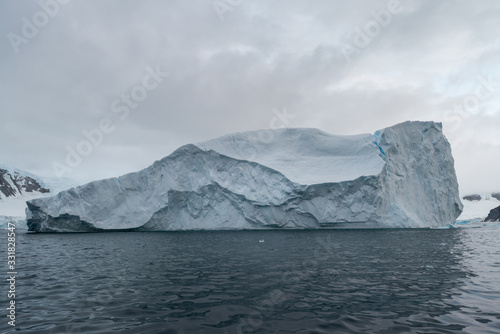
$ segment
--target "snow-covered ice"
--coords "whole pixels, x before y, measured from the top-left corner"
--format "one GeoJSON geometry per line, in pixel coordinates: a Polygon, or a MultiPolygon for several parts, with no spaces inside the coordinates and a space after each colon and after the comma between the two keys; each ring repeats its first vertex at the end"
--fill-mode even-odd
{"type": "Polygon", "coordinates": [[[28,201],[27,217],[30,231],[90,231],[116,229],[159,230],[290,228],[322,228],[438,227],[453,224],[462,211],[450,145],[443,134],[441,124],[432,122],[406,122],[369,134],[350,136],[336,136],[314,129],[292,129],[260,130],[230,135],[194,145],[186,145],[144,170],[119,177],[94,182],[62,192],[52,197],[28,201]]]}
{"type": "Polygon", "coordinates": [[[68,189],[79,184],[75,181],[68,178],[56,178],[42,177],[8,165],[0,164],[1,173],[0,174],[0,227],[4,227],[8,221],[15,221],[18,228],[27,228],[25,211],[26,209],[26,201],[38,198],[52,196],[63,190],[68,189]]]}
{"type": "Polygon", "coordinates": [[[315,129],[301,128],[303,129],[287,129],[263,130],[229,135],[202,143],[196,145],[204,150],[213,150],[219,153],[235,159],[250,161],[272,168],[280,172],[291,181],[301,184],[318,184],[353,180],[359,177],[369,175],[378,175],[386,163],[380,156],[380,150],[373,144],[374,136],[369,134],[349,136],[337,136],[315,129]]]}
{"type": "Polygon", "coordinates": [[[14,223],[15,225],[16,230],[27,230],[26,217],[24,216],[1,216],[0,214],[0,229],[5,229],[9,227],[9,223],[14,223]]]}

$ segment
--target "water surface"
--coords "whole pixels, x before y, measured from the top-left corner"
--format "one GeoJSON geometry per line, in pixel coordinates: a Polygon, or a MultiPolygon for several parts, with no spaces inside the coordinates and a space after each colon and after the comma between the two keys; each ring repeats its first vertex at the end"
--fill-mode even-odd
{"type": "MultiPolygon", "coordinates": [[[[500,227],[485,227],[477,229],[423,230],[232,231],[204,232],[59,234],[17,234],[17,331],[29,333],[341,333],[500,333],[500,227]]],[[[0,326],[1,333],[15,333],[7,323],[5,310],[0,326]]],[[[6,307],[7,285],[3,283],[0,302],[6,307]]],[[[6,231],[2,231],[1,241],[6,245],[6,231]]],[[[1,249],[1,258],[6,258],[6,249],[1,249]]],[[[6,276],[6,259],[2,267],[6,276]]]]}

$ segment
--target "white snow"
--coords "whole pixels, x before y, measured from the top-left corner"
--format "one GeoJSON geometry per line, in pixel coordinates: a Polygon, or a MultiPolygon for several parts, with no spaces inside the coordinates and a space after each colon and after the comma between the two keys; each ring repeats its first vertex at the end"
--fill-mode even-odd
{"type": "MultiPolygon", "coordinates": [[[[61,191],[77,186],[81,184],[75,180],[68,178],[63,178],[49,177],[39,176],[34,174],[17,168],[12,166],[0,163],[0,169],[8,170],[8,173],[12,175],[17,174],[25,177],[29,177],[35,180],[43,187],[49,189],[53,195],[61,191]]],[[[14,189],[18,189],[12,184],[11,185],[14,189]]],[[[10,178],[7,182],[11,183],[10,178]]],[[[0,192],[0,196],[2,195],[0,192]]]]}
{"type": "Polygon", "coordinates": [[[48,194],[32,193],[28,193],[20,197],[10,197],[0,200],[0,216],[25,216],[26,201],[42,197],[49,197],[52,195],[48,194]]]}
{"type": "Polygon", "coordinates": [[[16,230],[27,230],[26,220],[26,216],[1,216],[0,214],[0,229],[5,229],[9,227],[8,223],[14,223],[15,225],[16,230]]]}
{"type": "Polygon", "coordinates": [[[9,221],[15,221],[18,223],[17,228],[26,228],[26,201],[32,200],[38,198],[50,197],[63,190],[76,186],[78,183],[72,179],[64,178],[55,178],[41,177],[25,171],[4,164],[0,164],[0,169],[7,170],[7,175],[5,175],[5,179],[16,192],[15,196],[11,197],[4,197],[2,193],[0,193],[0,226],[4,225],[9,221]],[[50,193],[30,192],[25,192],[19,193],[17,186],[12,181],[9,175],[17,176],[19,185],[26,184],[26,177],[29,177],[35,180],[43,187],[50,190],[50,193]]]}
{"type": "MultiPolygon", "coordinates": [[[[11,175],[5,175],[4,179],[10,186],[14,192],[14,196],[19,196],[21,195],[18,189],[12,180],[10,176],[11,175]]],[[[5,199],[1,197],[0,197],[0,199],[5,199]]]]}
{"type": "Polygon", "coordinates": [[[479,201],[475,201],[461,200],[464,205],[464,209],[461,215],[457,219],[457,221],[462,221],[471,220],[475,219],[480,218],[481,220],[487,217],[490,211],[495,208],[500,206],[500,201],[493,197],[489,194],[481,194],[482,199],[479,201]]]}
{"type": "Polygon", "coordinates": [[[195,145],[183,146],[169,156],[141,171],[114,178],[94,182],[62,192],[55,196],[30,201],[27,216],[31,231],[86,231],[98,229],[120,229],[139,228],[145,230],[228,229],[249,229],[274,227],[291,228],[309,228],[332,227],[336,228],[431,227],[445,226],[454,223],[462,208],[450,145],[443,134],[441,124],[432,122],[406,122],[376,132],[374,135],[334,136],[315,129],[292,129],[262,130],[230,135],[195,145]]]}
{"type": "Polygon", "coordinates": [[[39,182],[45,187],[49,189],[51,194],[54,195],[64,190],[67,190],[82,184],[82,183],[77,181],[73,179],[67,178],[45,177],[41,176],[43,177],[38,177],[39,182]]]}
{"type": "Polygon", "coordinates": [[[255,162],[279,171],[292,181],[301,184],[315,184],[339,182],[356,179],[361,176],[379,175],[385,163],[380,156],[380,150],[373,144],[375,137],[370,134],[347,136],[332,135],[316,129],[303,128],[295,129],[260,130],[229,135],[195,145],[204,150],[213,150],[224,155],[237,159],[255,162]]]}

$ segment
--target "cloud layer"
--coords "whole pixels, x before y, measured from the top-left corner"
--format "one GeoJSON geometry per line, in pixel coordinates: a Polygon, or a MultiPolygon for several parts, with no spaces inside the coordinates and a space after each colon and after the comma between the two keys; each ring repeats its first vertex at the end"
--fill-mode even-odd
{"type": "Polygon", "coordinates": [[[462,193],[500,191],[500,132],[500,65],[500,3],[496,1],[420,1],[416,0],[364,1],[238,1],[234,0],[198,1],[138,1],[110,0],[97,2],[43,0],[0,3],[0,161],[44,175],[54,175],[53,162],[65,163],[69,148],[76,149],[87,133],[98,128],[104,118],[114,126],[67,176],[83,180],[89,180],[114,176],[140,169],[165,156],[181,145],[208,139],[232,132],[268,128],[277,111],[292,114],[288,127],[314,127],[336,134],[371,132],[407,120],[433,120],[443,122],[445,133],[452,145],[462,193]],[[169,74],[153,89],[140,88],[153,84],[150,72],[158,69],[169,74]],[[127,117],[117,110],[118,106],[128,107],[127,117]]]}

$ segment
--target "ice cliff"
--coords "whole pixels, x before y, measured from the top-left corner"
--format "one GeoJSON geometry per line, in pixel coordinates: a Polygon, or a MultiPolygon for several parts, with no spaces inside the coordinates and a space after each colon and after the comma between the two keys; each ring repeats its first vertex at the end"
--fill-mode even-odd
{"type": "Polygon", "coordinates": [[[27,202],[27,221],[29,230],[43,232],[122,230],[254,229],[265,228],[316,228],[327,227],[350,228],[425,227],[437,227],[454,223],[462,210],[450,146],[443,134],[441,124],[432,122],[406,122],[369,134],[350,136],[336,136],[314,129],[287,129],[263,130],[234,134],[197,144],[186,145],[144,170],[119,177],[94,182],[64,191],[53,197],[36,199],[27,202]]]}

